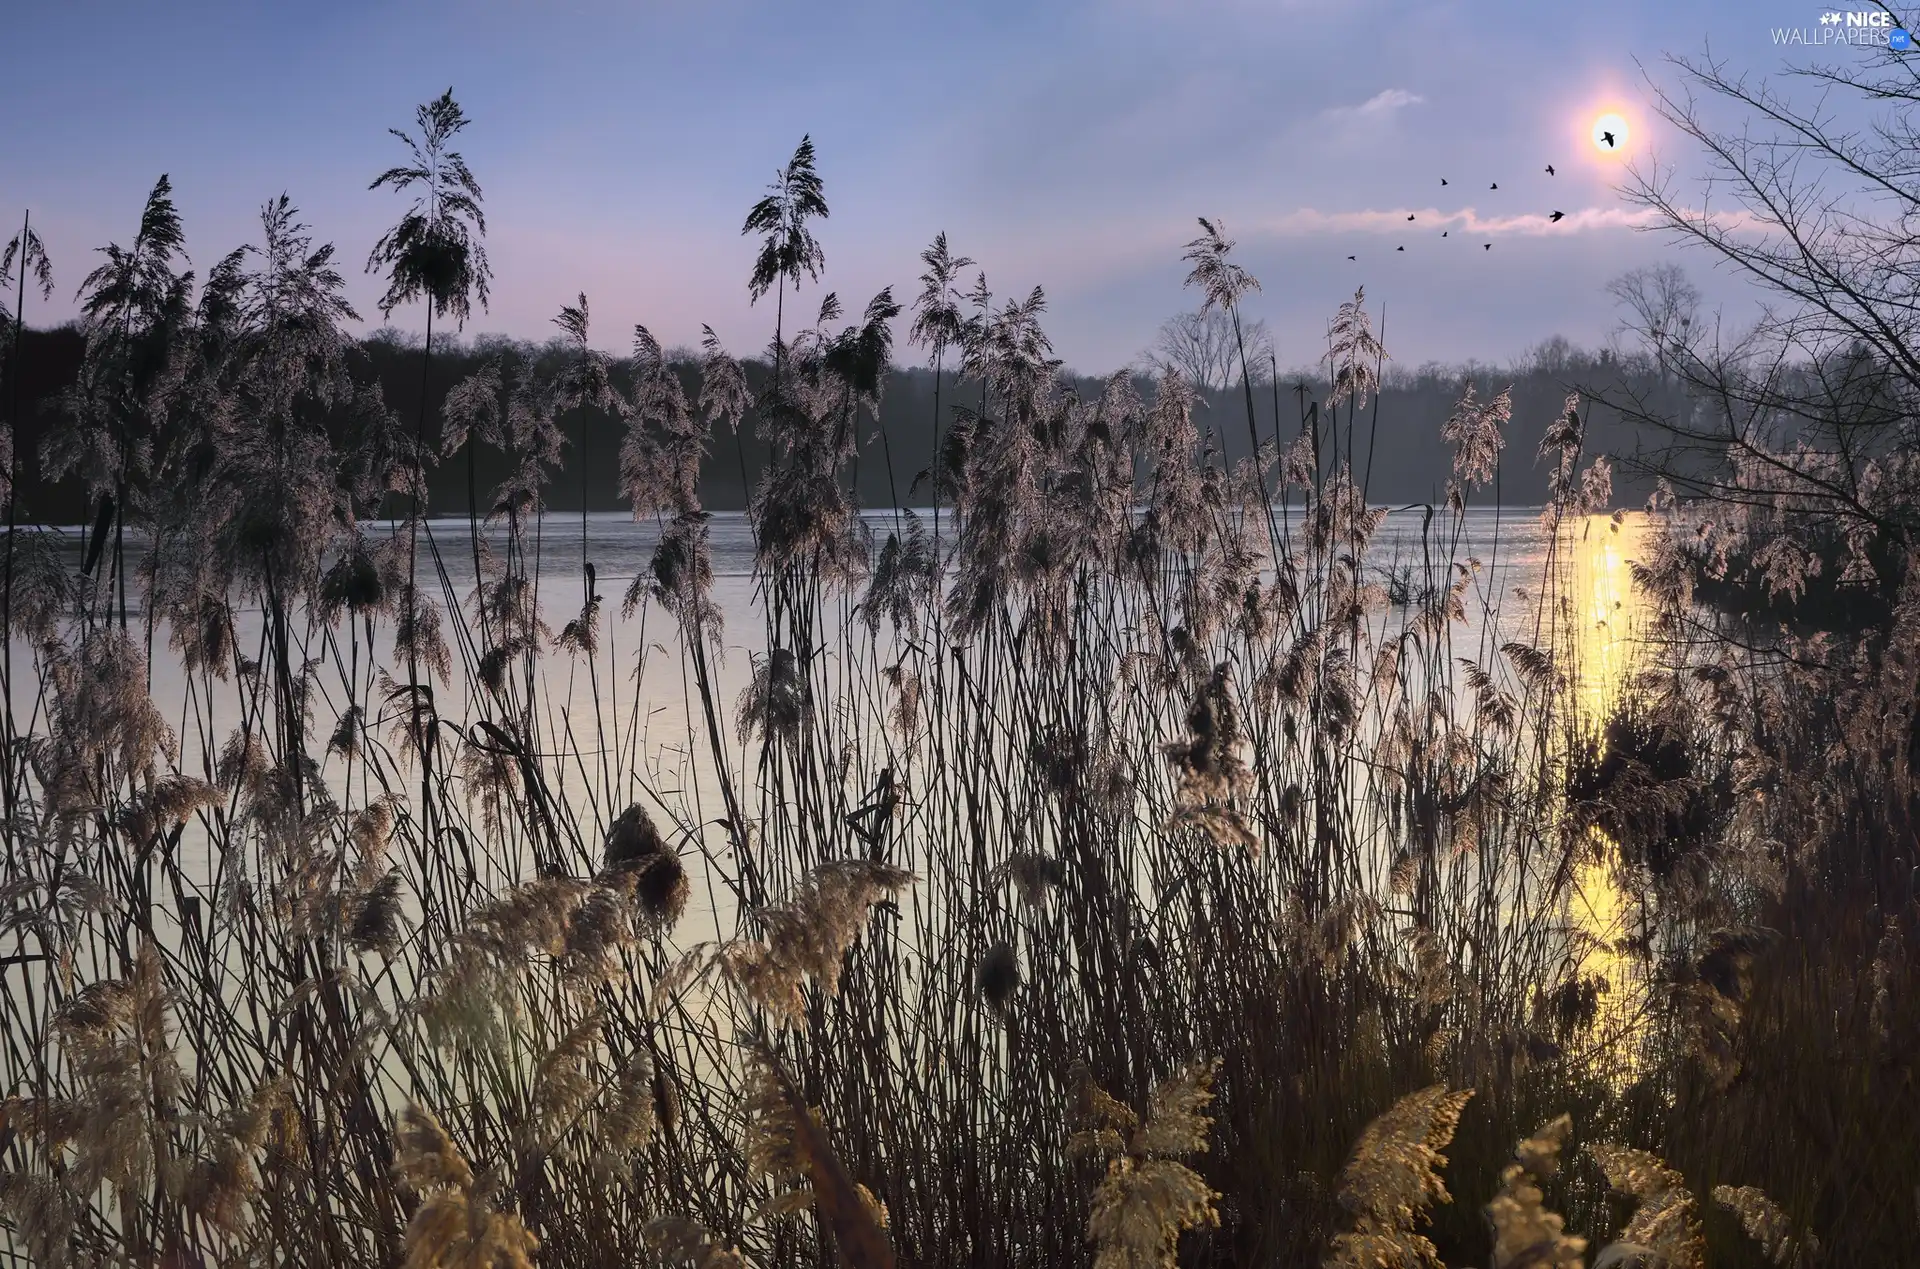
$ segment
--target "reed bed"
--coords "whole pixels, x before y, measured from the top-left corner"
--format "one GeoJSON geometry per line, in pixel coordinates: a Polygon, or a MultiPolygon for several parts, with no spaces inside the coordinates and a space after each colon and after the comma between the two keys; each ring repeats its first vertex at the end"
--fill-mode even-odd
{"type": "MultiPolygon", "coordinates": [[[[708,336],[697,367],[675,364],[643,327],[629,359],[596,351],[584,294],[557,319],[569,356],[541,363],[504,349],[432,418],[398,419],[352,370],[341,276],[284,199],[265,208],[261,244],[192,280],[166,182],[86,286],[88,361],[42,462],[85,478],[99,510],[77,572],[42,528],[8,531],[0,1211],[14,1262],[47,1265],[1527,1265],[1821,1263],[1896,1263],[1919,1221],[1910,865],[1916,600],[1904,594],[1884,632],[1763,655],[1708,626],[1688,589],[1688,509],[1661,504],[1642,523],[1649,652],[1603,715],[1582,706],[1582,623],[1564,584],[1579,535],[1616,533],[1606,459],[1588,454],[1577,396],[1547,434],[1549,559],[1530,594],[1497,594],[1464,542],[1467,508],[1497,479],[1509,403],[1467,394],[1445,426],[1454,478],[1388,593],[1367,550],[1386,513],[1365,497],[1370,398],[1386,358],[1359,293],[1330,323],[1326,398],[1301,393],[1291,435],[1258,435],[1250,369],[1240,366],[1252,458],[1228,465],[1174,372],[1143,397],[1124,373],[1091,400],[1065,391],[1042,326],[1043,293],[1005,299],[940,237],[910,307],[884,292],[848,321],[831,295],[804,329],[783,308],[825,265],[809,227],[827,207],[805,143],[746,222],[763,243],[750,289],[776,299],[774,339],[753,368],[708,336]],[[544,491],[567,474],[566,416],[588,403],[626,418],[621,485],[659,544],[639,576],[601,579],[581,519],[580,591],[543,586],[544,491]],[[902,479],[892,515],[864,517],[848,491],[903,315],[945,382],[935,468],[902,479]],[[721,611],[697,476],[747,426],[773,446],[752,501],[755,604],[721,611]],[[427,519],[425,469],[466,462],[474,515],[427,519]],[[1570,915],[1577,887],[1598,877],[1619,899],[1624,929],[1598,935],[1570,915]],[[684,705],[686,748],[650,749],[645,719],[663,680],[684,705]],[[736,694],[720,661],[729,622],[762,648],[736,694]],[[491,492],[471,488],[477,446],[506,455],[512,475],[491,492]],[[178,660],[184,699],[152,699],[159,657],[178,660]],[[617,583],[623,640],[598,587],[617,583]]],[[[384,301],[459,320],[486,294],[479,184],[450,147],[465,121],[449,95],[422,108],[409,162],[375,183],[426,192],[371,260],[392,282],[384,301]]],[[[1221,227],[1205,221],[1186,258],[1205,306],[1238,324],[1252,290],[1221,227]]]]}

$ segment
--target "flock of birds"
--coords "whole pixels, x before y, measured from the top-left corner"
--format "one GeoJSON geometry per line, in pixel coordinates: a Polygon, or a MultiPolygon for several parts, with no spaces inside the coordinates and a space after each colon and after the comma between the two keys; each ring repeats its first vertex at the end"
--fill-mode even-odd
{"type": "MultiPolygon", "coordinates": [[[[1613,133],[1610,131],[1601,133],[1601,138],[1609,148],[1616,146],[1617,142],[1613,133]]],[[[1547,219],[1552,223],[1556,223],[1565,217],[1565,213],[1556,209],[1551,212],[1547,219]]],[[[1556,175],[1556,169],[1551,163],[1544,168],[1546,174],[1551,177],[1556,175]]],[[[1500,187],[1496,180],[1488,186],[1491,191],[1498,191],[1500,187]]],[[[1405,219],[1411,223],[1416,220],[1416,215],[1410,212],[1405,219]]],[[[1486,241],[1483,245],[1483,251],[1490,251],[1493,244],[1486,241]]],[[[1357,261],[1357,254],[1349,254],[1346,258],[1350,261],[1357,261]]],[[[1441,177],[1440,184],[1444,187],[1449,185],[1447,178],[1441,177]]],[[[1396,252],[1405,252],[1405,245],[1396,246],[1396,252]]],[[[1443,229],[1441,237],[1449,237],[1449,231],[1443,229]]]]}

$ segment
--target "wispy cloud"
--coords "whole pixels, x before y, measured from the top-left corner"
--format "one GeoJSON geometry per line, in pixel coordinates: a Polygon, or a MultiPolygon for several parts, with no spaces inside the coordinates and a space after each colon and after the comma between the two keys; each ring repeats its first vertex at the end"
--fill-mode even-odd
{"type": "Polygon", "coordinates": [[[1363,102],[1356,105],[1330,107],[1322,113],[1331,120],[1377,120],[1389,118],[1402,110],[1425,103],[1423,97],[1408,90],[1400,88],[1388,88],[1377,93],[1363,102]]]}
{"type": "MultiPolygon", "coordinates": [[[[1393,234],[1426,233],[1441,229],[1482,234],[1561,235],[1646,228],[1662,223],[1662,217],[1649,209],[1587,208],[1568,212],[1556,223],[1546,213],[1482,216],[1475,208],[1449,210],[1405,208],[1331,211],[1303,208],[1260,222],[1256,231],[1279,238],[1333,233],[1393,234]],[[1417,217],[1411,230],[1406,222],[1409,213],[1417,217]]],[[[1743,213],[1712,213],[1713,220],[1727,230],[1745,230],[1759,227],[1753,216],[1743,213]]]]}

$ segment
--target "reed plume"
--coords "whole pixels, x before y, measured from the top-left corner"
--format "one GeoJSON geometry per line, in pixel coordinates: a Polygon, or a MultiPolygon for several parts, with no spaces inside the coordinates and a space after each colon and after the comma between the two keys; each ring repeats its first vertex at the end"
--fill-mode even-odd
{"type": "Polygon", "coordinates": [[[1433,1243],[1415,1230],[1428,1205],[1452,1201],[1437,1170],[1447,1165],[1443,1149],[1449,1144],[1472,1090],[1451,1092],[1442,1084],[1405,1096],[1366,1126],[1340,1175],[1339,1200],[1350,1215],[1350,1229],[1336,1237],[1323,1264],[1325,1269],[1444,1268],[1433,1243]]]}
{"type": "Polygon", "coordinates": [[[618,887],[629,889],[648,919],[669,930],[677,923],[685,907],[691,885],[678,854],[669,847],[647,810],[637,803],[627,808],[608,828],[603,854],[604,866],[618,887]]]}
{"type": "Polygon", "coordinates": [[[417,190],[414,201],[400,221],[383,235],[368,257],[367,272],[388,269],[388,286],[379,304],[384,314],[415,299],[426,298],[435,312],[454,317],[461,325],[470,315],[472,298],[487,304],[491,271],[481,239],[486,231],[480,187],[460,152],[449,145],[469,121],[449,91],[416,109],[417,136],[388,129],[408,149],[411,162],[389,168],[376,177],[368,189],[417,190]]]}
{"type": "Polygon", "coordinates": [[[1582,1269],[1586,1239],[1565,1234],[1563,1217],[1545,1208],[1541,1188],[1556,1172],[1559,1152],[1572,1128],[1571,1117],[1563,1114],[1518,1144],[1514,1161],[1501,1172],[1499,1194],[1486,1206],[1487,1215],[1494,1228],[1493,1269],[1582,1269]]]}
{"type": "Polygon", "coordinates": [[[768,1215],[790,1214],[811,1208],[832,1232],[839,1261],[847,1269],[891,1269],[896,1260],[885,1230],[885,1209],[864,1186],[854,1182],[835,1151],[817,1112],[804,1104],[772,1053],[760,1052],[753,1059],[745,1109],[748,1122],[747,1161],[750,1175],[769,1177],[778,1189],[761,1210],[768,1215]]]}
{"type": "Polygon", "coordinates": [[[1075,1130],[1067,1145],[1070,1153],[1105,1163],[1105,1173],[1095,1188],[1088,1217],[1087,1240],[1096,1247],[1095,1269],[1172,1269],[1181,1232],[1218,1223],[1217,1195],[1181,1157],[1207,1150],[1212,1118],[1203,1112],[1213,1098],[1212,1083],[1220,1064],[1217,1060],[1193,1062],[1153,1087],[1144,1119],[1093,1083],[1083,1067],[1080,1073],[1075,1130]]]}
{"type": "Polygon", "coordinates": [[[395,1167],[398,1180],[420,1198],[406,1228],[405,1269],[534,1269],[539,1242],[514,1215],[497,1210],[490,1202],[483,1179],[477,1177],[439,1120],[429,1111],[414,1104],[403,1111],[394,1134],[397,1151],[395,1167]]]}
{"type": "Polygon", "coordinates": [[[1441,437],[1454,447],[1453,474],[1448,493],[1449,504],[1459,507],[1475,485],[1485,486],[1493,479],[1505,440],[1503,430],[1512,417],[1511,387],[1499,393],[1493,400],[1482,403],[1476,400],[1475,387],[1469,383],[1455,409],[1441,429],[1441,437]]]}
{"type": "Polygon", "coordinates": [[[230,1235],[242,1233],[257,1210],[260,1185],[256,1155],[280,1143],[285,1134],[280,1121],[292,1111],[290,1082],[281,1077],[264,1081],[248,1098],[231,1108],[209,1135],[207,1154],[191,1161],[180,1184],[183,1206],[191,1215],[230,1235]]]}
{"type": "Polygon", "coordinates": [[[1004,1010],[1020,984],[1020,970],[1016,951],[1010,943],[1001,941],[996,943],[981,957],[976,973],[976,982],[983,997],[995,1008],[1004,1010]]]}
{"type": "Polygon", "coordinates": [[[657,1218],[648,1224],[646,1232],[648,1245],[669,1264],[687,1266],[691,1269],[744,1269],[747,1263],[736,1248],[716,1240],[710,1232],[686,1217],[668,1216],[657,1218]]]}
{"type": "Polygon", "coordinates": [[[1797,1230],[1793,1220],[1757,1187],[1718,1185],[1712,1191],[1713,1201],[1737,1215],[1746,1234],[1759,1245],[1771,1263],[1784,1269],[1802,1269],[1821,1262],[1819,1241],[1812,1234],[1797,1230]]]}
{"type": "Polygon", "coordinates": [[[1653,1153],[1602,1142],[1589,1145],[1588,1152],[1601,1167],[1611,1188],[1636,1200],[1637,1206],[1623,1231],[1596,1255],[1593,1269],[1603,1269],[1639,1258],[1650,1258],[1673,1269],[1704,1269],[1706,1247],[1695,1213],[1695,1203],[1683,1177],[1653,1153]]]}
{"type": "Polygon", "coordinates": [[[806,1008],[803,986],[810,980],[829,996],[837,989],[844,959],[866,922],[870,906],[910,885],[914,874],[897,866],[869,860],[841,860],[819,864],[804,877],[793,895],[784,903],[763,908],[753,914],[762,936],[703,945],[690,950],[655,986],[658,998],[669,999],[694,982],[716,972],[750,1000],[782,1021],[793,1025],[804,1021],[806,1008]]]}
{"type": "Polygon", "coordinates": [[[183,1089],[183,1075],[174,1046],[172,1000],[164,981],[159,951],[149,942],[140,943],[126,978],[97,980],[69,999],[55,1018],[53,1030],[72,1069],[75,1092],[71,1117],[41,1118],[44,1125],[63,1121],[60,1136],[73,1153],[67,1183],[75,1196],[85,1195],[104,1183],[114,1193],[122,1219],[139,1219],[146,1188],[171,1171],[174,1161],[164,1144],[183,1089]]]}

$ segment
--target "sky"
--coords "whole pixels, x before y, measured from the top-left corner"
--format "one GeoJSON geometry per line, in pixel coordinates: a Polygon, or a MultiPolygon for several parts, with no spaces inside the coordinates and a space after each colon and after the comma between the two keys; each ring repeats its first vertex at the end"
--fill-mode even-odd
{"type": "MultiPolygon", "coordinates": [[[[379,326],[379,281],[360,269],[404,199],[368,183],[404,154],[388,127],[411,127],[415,107],[450,86],[472,122],[458,144],[484,189],[493,298],[465,332],[547,338],[560,306],[589,295],[596,345],[625,352],[638,322],[669,344],[693,344],[707,322],[736,353],[757,352],[772,334],[771,298],[751,306],[746,283],[757,245],[739,233],[746,211],[803,136],[812,135],[832,216],[818,227],[827,272],[788,303],[810,318],[828,289],[854,314],[884,285],[909,300],[936,231],[980,265],[997,297],[1045,287],[1055,353],[1076,371],[1102,373],[1135,360],[1167,316],[1198,305],[1180,256],[1201,215],[1219,219],[1263,289],[1245,307],[1272,328],[1283,367],[1313,364],[1335,308],[1363,284],[1396,363],[1509,361],[1551,334],[1597,346],[1618,327],[1606,281],[1637,265],[1672,259],[1730,313],[1753,298],[1705,257],[1647,229],[1618,192],[1630,162],[1692,176],[1705,168],[1649,111],[1647,81],[1677,83],[1662,55],[1707,53],[1758,75],[1806,65],[1813,53],[1776,44],[1778,27],[1815,27],[1823,6],[1792,0],[1616,0],[1604,5],[1473,0],[981,0],[936,4],[923,0],[505,0],[223,4],[67,1],[14,7],[0,58],[0,217],[14,225],[29,208],[52,257],[59,289],[28,321],[63,320],[99,245],[130,240],[155,177],[170,174],[196,268],[257,237],[260,206],[285,191],[321,240],[336,243],[367,330],[379,326]],[[1591,122],[1610,109],[1631,123],[1625,159],[1594,147],[1591,122]]],[[[419,330],[423,312],[397,309],[392,325],[419,330]]]]}

